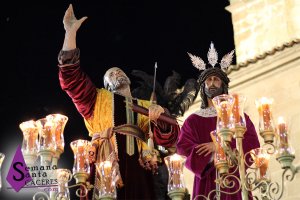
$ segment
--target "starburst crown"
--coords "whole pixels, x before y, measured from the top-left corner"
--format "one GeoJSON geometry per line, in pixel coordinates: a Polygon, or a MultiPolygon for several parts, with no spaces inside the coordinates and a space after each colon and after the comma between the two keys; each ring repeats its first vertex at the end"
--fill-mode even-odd
{"type": "Polygon", "coordinates": [[[201,71],[212,67],[214,68],[219,66],[216,66],[216,63],[217,64],[221,65],[219,67],[220,68],[224,71],[226,71],[231,64],[233,59],[234,50],[227,54],[222,58],[220,63],[218,63],[218,54],[214,46],[213,42],[211,42],[209,50],[207,54],[208,61],[211,66],[206,66],[206,63],[201,58],[190,53],[187,54],[190,56],[193,66],[197,68],[197,69],[201,71]]]}
{"type": "Polygon", "coordinates": [[[218,54],[214,46],[213,42],[211,42],[209,50],[207,54],[208,62],[208,66],[200,57],[190,54],[192,53],[188,53],[192,62],[193,66],[197,68],[200,72],[199,80],[200,84],[203,84],[206,79],[207,78],[212,75],[216,75],[221,78],[221,79],[227,87],[230,81],[227,75],[226,71],[231,64],[233,58],[234,50],[233,50],[227,54],[222,58],[220,63],[218,63],[218,54]]]}

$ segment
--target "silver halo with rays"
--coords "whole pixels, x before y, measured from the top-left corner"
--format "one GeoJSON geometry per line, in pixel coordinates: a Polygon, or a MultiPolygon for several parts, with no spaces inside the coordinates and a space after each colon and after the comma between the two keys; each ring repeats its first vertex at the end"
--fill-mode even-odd
{"type": "MultiPolygon", "coordinates": [[[[218,65],[218,54],[214,46],[214,44],[215,43],[211,42],[209,50],[207,54],[208,61],[210,65],[214,68],[217,63],[218,65]]],[[[225,71],[228,69],[232,62],[233,58],[234,50],[232,50],[232,51],[223,56],[220,63],[219,63],[222,70],[225,71]]],[[[194,67],[201,71],[206,69],[206,63],[199,57],[192,54],[188,52],[188,54],[191,60],[194,67]]]]}

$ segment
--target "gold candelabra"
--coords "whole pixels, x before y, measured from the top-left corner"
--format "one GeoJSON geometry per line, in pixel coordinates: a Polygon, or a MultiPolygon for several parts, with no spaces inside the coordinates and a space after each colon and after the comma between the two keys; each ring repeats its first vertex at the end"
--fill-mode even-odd
{"type": "MultiPolygon", "coordinates": [[[[47,176],[42,178],[53,179],[55,183],[50,186],[52,188],[47,192],[41,191],[34,194],[32,199],[46,200],[68,200],[71,198],[69,189],[72,188],[78,187],[75,193],[79,197],[83,199],[87,199],[88,192],[93,188],[97,188],[97,192],[93,194],[93,199],[108,200],[112,200],[117,198],[116,186],[115,179],[117,175],[116,168],[112,166],[111,161],[106,161],[94,164],[99,175],[99,182],[97,182],[97,186],[90,184],[88,181],[90,174],[90,166],[88,158],[88,151],[91,147],[91,142],[86,140],[79,139],[71,142],[70,145],[74,155],[74,162],[72,172],[68,169],[58,169],[57,166],[59,158],[64,151],[65,144],[64,139],[64,128],[68,120],[68,117],[58,114],[50,114],[44,118],[22,122],[19,126],[23,133],[23,141],[21,149],[27,166],[28,166],[32,175],[36,169],[50,169],[51,173],[47,172],[47,176]],[[67,184],[74,178],[76,182],[73,186],[67,184]]],[[[165,158],[169,171],[169,181],[168,186],[169,196],[174,200],[182,199],[187,194],[183,178],[183,169],[186,158],[177,154],[165,158]]],[[[38,178],[34,176],[32,181],[37,181],[38,178]]]]}
{"type": "Polygon", "coordinates": [[[196,196],[195,199],[222,199],[221,195],[225,194],[229,195],[241,192],[241,196],[243,200],[248,200],[250,192],[254,199],[273,200],[282,198],[284,191],[284,185],[285,181],[293,181],[295,174],[300,171],[300,166],[294,166],[292,163],[295,157],[294,151],[288,141],[289,135],[288,127],[283,118],[284,117],[280,117],[276,127],[273,120],[272,111],[272,106],[273,100],[265,97],[255,100],[259,115],[259,134],[263,139],[264,143],[260,148],[254,149],[249,152],[243,153],[243,140],[246,129],[246,123],[243,108],[245,101],[244,95],[233,94],[231,95],[220,95],[214,98],[213,103],[217,111],[217,121],[216,130],[211,133],[214,142],[216,147],[216,151],[214,157],[214,164],[217,170],[216,189],[210,191],[207,196],[201,195],[196,196]],[[282,174],[281,183],[271,180],[269,174],[269,160],[273,155],[280,164],[283,170],[282,174]],[[236,149],[231,148],[232,137],[236,139],[236,149]],[[230,192],[226,189],[233,189],[230,192]],[[257,190],[258,194],[254,194],[257,190]]]}

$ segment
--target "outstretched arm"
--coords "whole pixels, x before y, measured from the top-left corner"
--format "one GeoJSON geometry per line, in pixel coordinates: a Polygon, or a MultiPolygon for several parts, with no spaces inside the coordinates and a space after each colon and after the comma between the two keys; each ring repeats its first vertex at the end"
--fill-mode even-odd
{"type": "Polygon", "coordinates": [[[72,5],[70,4],[64,15],[63,22],[65,31],[65,35],[63,47],[58,56],[59,65],[59,78],[61,87],[71,98],[80,114],[86,118],[90,118],[92,115],[97,93],[95,86],[87,75],[81,70],[79,61],[80,53],[79,49],[76,46],[76,34],[83,21],[88,17],[84,17],[79,20],[77,20],[74,14],[72,5]]]}
{"type": "Polygon", "coordinates": [[[83,17],[80,19],[79,20],[76,18],[74,13],[72,4],[71,3],[65,13],[63,20],[64,27],[65,31],[65,36],[62,50],[65,51],[67,51],[72,50],[76,48],[76,35],[77,31],[80,27],[83,22],[84,21],[88,18],[87,17],[83,17]]]}

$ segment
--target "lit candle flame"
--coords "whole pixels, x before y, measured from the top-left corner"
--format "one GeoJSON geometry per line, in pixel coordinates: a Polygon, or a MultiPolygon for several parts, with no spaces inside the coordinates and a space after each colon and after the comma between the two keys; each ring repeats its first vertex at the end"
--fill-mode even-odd
{"type": "Polygon", "coordinates": [[[278,124],[277,126],[278,130],[278,134],[280,138],[280,140],[279,147],[283,149],[282,150],[286,151],[289,145],[288,144],[288,140],[287,127],[286,122],[285,122],[283,117],[281,116],[279,117],[278,118],[278,124]]]}
{"type": "Polygon", "coordinates": [[[24,122],[20,124],[21,131],[22,130],[24,130],[28,128],[35,128],[36,126],[35,125],[35,121],[34,120],[31,120],[24,122]]]}
{"type": "Polygon", "coordinates": [[[180,155],[179,155],[175,153],[175,154],[170,157],[170,158],[171,163],[173,161],[177,161],[181,160],[181,159],[180,155]]]}
{"type": "Polygon", "coordinates": [[[279,118],[278,116],[278,124],[281,124],[285,123],[284,119],[281,115],[279,118]]]}

